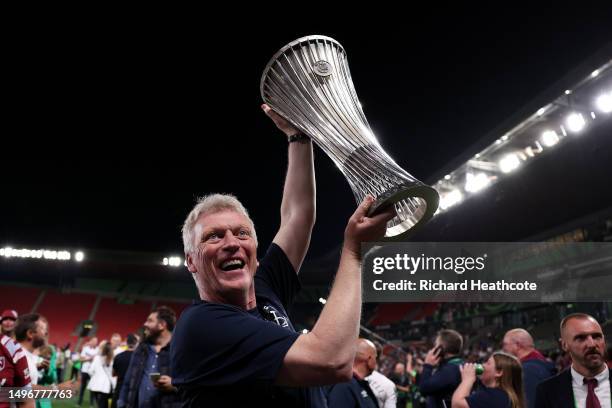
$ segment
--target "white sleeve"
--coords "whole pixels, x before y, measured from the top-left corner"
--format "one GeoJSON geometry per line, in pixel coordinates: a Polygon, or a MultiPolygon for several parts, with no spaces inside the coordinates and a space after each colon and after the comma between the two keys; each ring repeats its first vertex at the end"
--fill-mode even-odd
{"type": "Polygon", "coordinates": [[[384,406],[380,408],[396,408],[397,396],[397,391],[394,383],[389,383],[391,384],[387,383],[385,394],[386,392],[387,396],[384,406]]]}

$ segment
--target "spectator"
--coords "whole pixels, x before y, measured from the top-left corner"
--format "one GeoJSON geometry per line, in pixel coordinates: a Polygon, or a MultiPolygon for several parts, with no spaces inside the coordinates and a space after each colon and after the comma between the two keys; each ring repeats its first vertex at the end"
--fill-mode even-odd
{"type": "Polygon", "coordinates": [[[118,333],[114,333],[111,337],[110,341],[113,352],[114,357],[123,352],[126,349],[121,345],[122,341],[122,336],[118,333]]]}
{"type": "MultiPolygon", "coordinates": [[[[84,394],[90,379],[90,371],[93,359],[99,354],[98,340],[97,337],[93,337],[86,343],[82,350],[80,354],[81,368],[81,386],[79,396],[78,405],[82,405],[84,394]]],[[[90,398],[89,405],[92,406],[94,405],[94,401],[93,394],[90,393],[90,398]]]]}
{"type": "Polygon", "coordinates": [[[113,364],[113,376],[117,376],[117,381],[113,396],[112,407],[110,408],[116,408],[122,386],[123,386],[124,379],[127,372],[132,354],[138,344],[138,338],[135,334],[131,333],[127,335],[127,349],[119,355],[114,357],[113,364]]]}
{"type": "Polygon", "coordinates": [[[371,341],[364,339],[357,339],[357,351],[354,359],[353,370],[353,376],[350,382],[335,384],[329,389],[328,396],[328,403],[330,407],[349,408],[378,408],[379,406],[375,395],[365,378],[373,372],[376,366],[376,349],[374,345],[371,341]]]}
{"type": "MultiPolygon", "coordinates": [[[[7,335],[0,333],[0,357],[2,364],[0,367],[0,387],[17,387],[26,390],[31,390],[32,388],[27,359],[21,345],[7,335]]],[[[32,399],[26,401],[19,406],[22,408],[35,408],[35,401],[32,399]]],[[[0,408],[11,408],[10,402],[4,402],[0,401],[0,408]]]]}
{"type": "Polygon", "coordinates": [[[541,383],[536,389],[536,408],[551,408],[573,406],[570,402],[574,402],[576,407],[607,407],[612,405],[611,397],[612,385],[612,370],[608,368],[604,361],[605,345],[605,339],[600,325],[592,316],[582,313],[574,313],[565,317],[560,324],[561,342],[562,347],[571,357],[571,367],[557,375],[541,383]]]}
{"type": "Polygon", "coordinates": [[[18,314],[16,310],[8,309],[3,311],[2,315],[0,317],[0,327],[1,333],[5,335],[14,339],[15,337],[14,331],[18,314]]]}
{"type": "Polygon", "coordinates": [[[419,382],[419,388],[422,395],[426,397],[426,408],[443,408],[451,405],[451,399],[454,392],[461,381],[461,374],[459,368],[463,361],[460,356],[463,346],[463,340],[461,335],[457,332],[453,330],[441,330],[438,334],[435,341],[434,347],[427,353],[419,382]]]}
{"type": "MultiPolygon", "coordinates": [[[[377,367],[366,379],[375,395],[380,408],[396,408],[397,394],[395,384],[388,378],[376,369],[380,366],[380,361],[377,361],[377,367]]],[[[375,342],[378,359],[382,359],[383,355],[383,349],[380,343],[375,342]]]]}
{"type": "Polygon", "coordinates": [[[176,389],[173,385],[170,375],[170,344],[176,320],[175,312],[167,307],[161,306],[149,315],[145,323],[145,339],[133,352],[123,383],[117,404],[119,408],[125,407],[130,408],[151,407],[172,408],[181,406],[176,389]]]}
{"type": "Polygon", "coordinates": [[[105,342],[100,346],[100,354],[94,357],[94,359],[89,370],[90,376],[88,387],[93,396],[98,408],[108,408],[109,402],[112,395],[116,380],[112,374],[113,350],[113,346],[111,342],[105,342]]]}
{"type": "Polygon", "coordinates": [[[467,363],[460,368],[462,380],[452,397],[452,408],[525,408],[526,406],[523,389],[522,367],[517,357],[504,352],[495,352],[483,365],[484,370],[480,380],[485,387],[469,395],[477,380],[476,375],[475,364],[467,363]]]}

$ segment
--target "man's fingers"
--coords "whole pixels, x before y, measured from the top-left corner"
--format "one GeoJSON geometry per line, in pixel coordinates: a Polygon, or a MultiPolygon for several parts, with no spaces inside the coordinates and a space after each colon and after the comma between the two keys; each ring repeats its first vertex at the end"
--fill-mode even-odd
{"type": "Polygon", "coordinates": [[[385,223],[392,219],[397,215],[395,209],[393,205],[390,205],[381,212],[371,217],[372,222],[376,223],[381,222],[385,222],[385,223]]]}
{"type": "Polygon", "coordinates": [[[359,220],[367,215],[367,213],[369,209],[374,202],[374,198],[370,195],[368,194],[361,203],[356,210],[354,214],[358,221],[359,220]]]}
{"type": "Polygon", "coordinates": [[[263,111],[264,111],[266,115],[274,120],[275,120],[280,117],[279,116],[271,107],[266,104],[262,104],[261,107],[263,111]]]}

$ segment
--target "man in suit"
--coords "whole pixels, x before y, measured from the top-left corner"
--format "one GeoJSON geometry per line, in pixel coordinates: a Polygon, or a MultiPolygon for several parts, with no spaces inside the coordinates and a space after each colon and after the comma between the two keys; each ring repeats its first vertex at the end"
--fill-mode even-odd
{"type": "Polygon", "coordinates": [[[567,315],[560,324],[561,342],[562,348],[572,357],[572,363],[570,368],[540,384],[537,389],[535,407],[540,408],[602,408],[611,406],[611,384],[612,370],[607,367],[604,357],[606,345],[603,333],[600,325],[592,316],[581,313],[567,315]]]}

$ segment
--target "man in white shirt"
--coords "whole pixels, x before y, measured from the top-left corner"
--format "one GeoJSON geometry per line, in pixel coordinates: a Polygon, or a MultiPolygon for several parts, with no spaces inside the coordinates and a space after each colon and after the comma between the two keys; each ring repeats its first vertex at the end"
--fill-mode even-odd
{"type": "Polygon", "coordinates": [[[32,313],[19,316],[15,329],[15,336],[24,352],[28,365],[28,370],[33,390],[70,390],[73,394],[78,384],[71,381],[67,381],[62,383],[44,386],[38,384],[40,377],[40,370],[48,369],[50,363],[48,359],[42,359],[35,351],[46,345],[49,333],[48,329],[49,325],[45,317],[36,313],[32,313]]]}
{"type": "Polygon", "coordinates": [[[38,314],[27,314],[20,317],[15,328],[16,341],[20,344],[25,353],[27,361],[32,385],[37,385],[39,377],[39,369],[48,368],[49,361],[45,360],[39,363],[39,357],[34,354],[35,350],[45,345],[48,337],[48,324],[46,319],[42,316],[38,314]]]}
{"type": "Polygon", "coordinates": [[[537,389],[535,406],[545,408],[549,407],[562,408],[602,408],[611,406],[611,370],[607,366],[604,358],[606,346],[605,339],[600,325],[592,316],[581,313],[576,313],[567,316],[562,320],[560,328],[561,336],[561,344],[564,350],[569,353],[572,359],[571,368],[540,384],[537,389]]]}
{"type": "MultiPolygon", "coordinates": [[[[366,378],[371,388],[377,399],[379,408],[396,408],[397,394],[395,384],[388,378],[377,370],[374,370],[371,375],[366,378]]],[[[381,344],[377,342],[374,342],[377,352],[378,359],[377,364],[377,368],[380,364],[380,361],[383,355],[383,348],[381,344]]]]}
{"type": "MultiPolygon", "coordinates": [[[[90,371],[92,362],[95,356],[99,354],[98,341],[97,337],[92,337],[85,345],[82,350],[80,354],[80,359],[83,363],[81,369],[81,387],[80,389],[78,405],[82,405],[84,393],[88,383],[90,379],[90,371]]],[[[93,397],[90,393],[90,406],[94,405],[93,401],[93,397]]]]}

